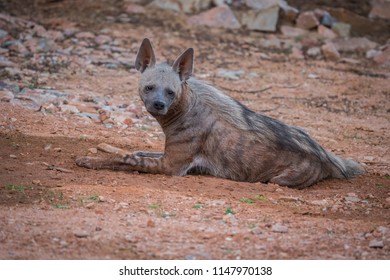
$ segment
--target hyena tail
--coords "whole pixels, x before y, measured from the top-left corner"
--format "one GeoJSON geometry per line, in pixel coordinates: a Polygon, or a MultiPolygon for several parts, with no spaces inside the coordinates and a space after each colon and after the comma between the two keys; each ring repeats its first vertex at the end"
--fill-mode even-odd
{"type": "Polygon", "coordinates": [[[361,165],[357,162],[349,159],[344,159],[340,158],[333,154],[329,152],[327,152],[329,161],[332,163],[331,170],[331,177],[335,178],[344,179],[342,178],[348,179],[365,173],[365,171],[361,165]]]}

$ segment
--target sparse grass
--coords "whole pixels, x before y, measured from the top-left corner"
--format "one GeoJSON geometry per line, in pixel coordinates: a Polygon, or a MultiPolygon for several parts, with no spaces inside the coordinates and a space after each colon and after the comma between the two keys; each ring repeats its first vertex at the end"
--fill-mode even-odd
{"type": "Polygon", "coordinates": [[[95,195],[97,196],[91,196],[87,199],[95,201],[99,201],[99,196],[95,195]]]}
{"type": "Polygon", "coordinates": [[[55,205],[54,207],[57,209],[70,209],[70,206],[66,205],[55,205]]]}
{"type": "Polygon", "coordinates": [[[378,188],[384,188],[384,185],[380,183],[377,183],[376,186],[378,188]]]}
{"type": "Polygon", "coordinates": [[[390,179],[390,175],[385,175],[384,178],[389,179],[390,179]]]}
{"type": "Polygon", "coordinates": [[[244,203],[250,204],[254,204],[256,202],[254,200],[247,198],[242,198],[240,201],[244,203]]]}
{"type": "Polygon", "coordinates": [[[176,215],[175,213],[161,213],[161,215],[160,216],[164,218],[173,217],[177,216],[176,215]]]}
{"type": "Polygon", "coordinates": [[[25,193],[25,190],[28,189],[32,189],[33,187],[29,185],[25,185],[21,184],[17,185],[12,184],[8,184],[3,187],[6,189],[6,190],[18,192],[25,193]]]}
{"type": "Polygon", "coordinates": [[[263,195],[261,193],[260,195],[256,195],[255,198],[258,200],[264,201],[268,199],[263,195]]]}
{"type": "Polygon", "coordinates": [[[152,204],[148,205],[148,208],[153,209],[159,209],[161,206],[159,204],[155,203],[156,204],[152,204]]]}
{"type": "Polygon", "coordinates": [[[229,207],[228,207],[225,212],[225,215],[230,214],[234,215],[236,213],[229,207]]]}

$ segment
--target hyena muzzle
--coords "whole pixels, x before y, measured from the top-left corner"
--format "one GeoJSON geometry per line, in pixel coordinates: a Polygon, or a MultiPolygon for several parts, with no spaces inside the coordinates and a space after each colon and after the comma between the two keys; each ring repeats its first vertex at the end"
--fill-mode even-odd
{"type": "Polygon", "coordinates": [[[135,67],[142,73],[139,84],[139,94],[147,110],[160,124],[166,137],[164,153],[144,152],[127,153],[118,149],[116,156],[107,158],[83,157],[75,161],[80,166],[95,169],[109,169],[181,176],[192,173],[200,173],[239,181],[272,183],[295,188],[304,188],[326,178],[349,178],[364,173],[363,168],[355,161],[342,159],[325,150],[302,129],[285,124],[277,120],[254,112],[210,85],[192,77],[194,50],[190,48],[180,55],[171,66],[165,63],[156,65],[155,55],[149,40],[144,38],[136,58],[135,67]]]}

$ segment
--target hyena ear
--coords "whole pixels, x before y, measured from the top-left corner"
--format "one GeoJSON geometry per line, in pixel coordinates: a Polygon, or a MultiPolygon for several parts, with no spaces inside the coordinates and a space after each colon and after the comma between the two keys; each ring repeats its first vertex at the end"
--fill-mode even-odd
{"type": "Polygon", "coordinates": [[[194,51],[193,48],[189,48],[180,55],[173,64],[172,69],[179,74],[181,81],[185,81],[190,78],[193,72],[194,51]]]}
{"type": "Polygon", "coordinates": [[[138,51],[136,59],[135,64],[136,69],[141,72],[141,73],[145,71],[146,68],[152,67],[155,65],[156,61],[154,52],[149,39],[145,38],[142,42],[142,43],[138,51]]]}

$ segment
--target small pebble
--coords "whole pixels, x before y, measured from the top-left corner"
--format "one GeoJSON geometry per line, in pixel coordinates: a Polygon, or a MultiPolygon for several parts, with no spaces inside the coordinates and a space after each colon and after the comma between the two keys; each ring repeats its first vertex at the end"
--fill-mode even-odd
{"type": "Polygon", "coordinates": [[[374,239],[369,242],[369,247],[372,248],[383,248],[384,244],[382,240],[374,239]]]}
{"type": "Polygon", "coordinates": [[[272,225],[271,229],[273,232],[282,233],[287,233],[288,231],[288,226],[280,224],[281,223],[277,223],[273,225],[272,225]]]}
{"type": "Polygon", "coordinates": [[[87,231],[83,230],[75,230],[73,233],[76,237],[81,238],[85,238],[89,236],[89,233],[87,231]]]}
{"type": "Polygon", "coordinates": [[[88,152],[92,154],[97,154],[98,151],[97,148],[91,148],[87,150],[89,151],[88,152]]]}

